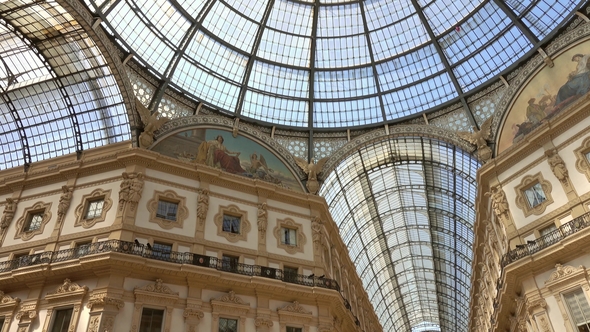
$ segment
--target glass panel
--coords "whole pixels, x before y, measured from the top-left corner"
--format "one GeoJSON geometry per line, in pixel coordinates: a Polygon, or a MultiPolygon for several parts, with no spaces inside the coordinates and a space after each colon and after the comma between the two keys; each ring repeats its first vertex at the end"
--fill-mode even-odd
{"type": "Polygon", "coordinates": [[[101,216],[104,204],[104,199],[99,199],[101,200],[92,201],[88,203],[87,213],[86,211],[85,219],[91,219],[96,218],[101,216]]]}
{"type": "Polygon", "coordinates": [[[590,331],[590,307],[587,300],[583,290],[580,288],[576,290],[563,295],[569,311],[575,323],[578,327],[579,331],[590,331]]]}
{"type": "Polygon", "coordinates": [[[537,206],[546,200],[546,197],[540,183],[536,183],[531,187],[525,190],[524,193],[528,203],[531,208],[533,208],[537,206]]]}
{"type": "Polygon", "coordinates": [[[64,309],[56,310],[54,314],[53,322],[51,332],[68,332],[71,319],[73,311],[73,308],[64,309]]]}
{"type": "Polygon", "coordinates": [[[149,308],[143,308],[142,313],[140,325],[139,332],[161,332],[162,327],[164,318],[164,310],[153,309],[149,308]]]}
{"type": "Polygon", "coordinates": [[[236,216],[228,215],[223,214],[223,218],[222,231],[227,232],[238,234],[240,234],[240,228],[241,218],[236,216]]]}
{"type": "Polygon", "coordinates": [[[297,245],[297,230],[295,229],[286,228],[282,228],[281,231],[282,232],[281,243],[286,245],[295,246],[297,245]]]}
{"type": "Polygon", "coordinates": [[[169,220],[175,221],[176,219],[178,208],[178,203],[176,203],[165,201],[158,201],[158,209],[157,207],[156,217],[164,219],[169,220]]]}
{"type": "Polygon", "coordinates": [[[36,213],[32,215],[30,215],[28,222],[25,227],[24,230],[26,232],[37,230],[41,227],[42,222],[44,214],[44,212],[40,212],[42,213],[36,213]]]}
{"type": "Polygon", "coordinates": [[[219,332],[237,332],[238,330],[238,322],[236,319],[220,318],[219,319],[219,332]]]}

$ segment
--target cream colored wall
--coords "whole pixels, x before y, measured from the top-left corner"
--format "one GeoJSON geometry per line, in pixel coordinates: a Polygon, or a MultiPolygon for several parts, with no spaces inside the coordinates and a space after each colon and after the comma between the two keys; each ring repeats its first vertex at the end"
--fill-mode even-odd
{"type": "MultiPolygon", "coordinates": [[[[567,165],[569,175],[572,183],[577,193],[581,196],[590,192],[590,184],[585,174],[578,171],[575,166],[576,162],[576,157],[573,151],[582,146],[584,140],[590,137],[590,133],[585,133],[579,138],[573,141],[569,144],[564,147],[560,152],[560,156],[563,158],[567,165]]],[[[581,129],[588,129],[590,126],[590,119],[575,127],[584,127],[581,129]]],[[[565,135],[561,135],[557,138],[566,138],[565,135]]],[[[568,132],[572,131],[573,134],[573,130],[569,130],[568,132]]]]}
{"type": "MultiPolygon", "coordinates": [[[[257,205],[251,205],[240,202],[227,201],[227,200],[216,197],[210,197],[209,202],[209,208],[205,225],[205,232],[204,236],[206,240],[218,242],[224,244],[255,250],[257,250],[258,246],[257,215],[257,205]],[[250,230],[247,234],[247,241],[240,240],[236,242],[230,242],[225,237],[217,235],[218,233],[218,227],[214,222],[215,215],[219,213],[221,207],[228,207],[232,205],[236,206],[239,210],[247,212],[247,218],[250,224],[250,230]]],[[[236,196],[242,198],[242,196],[236,196]]]]}
{"type": "MultiPolygon", "coordinates": [[[[180,235],[189,236],[194,236],[196,230],[197,220],[196,214],[197,210],[197,198],[198,194],[195,192],[180,188],[168,186],[160,183],[156,183],[146,180],[144,184],[143,193],[138,205],[137,215],[135,221],[135,225],[141,227],[158,231],[180,235]],[[180,197],[184,197],[188,214],[187,218],[183,222],[183,227],[173,227],[170,229],[164,229],[154,222],[150,222],[150,212],[147,208],[149,202],[154,198],[154,194],[156,191],[160,192],[171,191],[175,192],[180,197]]],[[[182,183],[179,179],[178,183],[182,183]]]]}
{"type": "Polygon", "coordinates": [[[292,215],[287,215],[269,210],[268,215],[268,225],[266,237],[266,247],[268,252],[271,253],[313,261],[314,254],[313,253],[313,243],[312,238],[311,223],[310,219],[292,215]],[[288,253],[285,249],[279,247],[277,238],[274,233],[274,230],[277,226],[279,220],[284,220],[286,219],[291,219],[297,224],[302,224],[301,228],[306,238],[306,242],[303,247],[303,252],[297,252],[293,254],[288,253]]]}

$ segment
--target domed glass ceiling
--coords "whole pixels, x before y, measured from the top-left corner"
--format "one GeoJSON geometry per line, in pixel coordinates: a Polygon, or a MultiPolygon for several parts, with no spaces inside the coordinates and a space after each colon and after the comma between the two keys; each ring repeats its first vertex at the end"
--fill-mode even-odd
{"type": "MultiPolygon", "coordinates": [[[[88,6],[104,21],[103,26],[142,64],[161,80],[160,91],[172,87],[226,113],[283,126],[317,128],[368,126],[397,120],[439,107],[447,102],[466,101],[464,97],[543,44],[545,38],[574,13],[581,2],[577,0],[398,0],[394,1],[376,0],[359,1],[333,0],[85,0],[88,6]]],[[[150,102],[151,109],[156,109],[161,93],[150,102]]]]}

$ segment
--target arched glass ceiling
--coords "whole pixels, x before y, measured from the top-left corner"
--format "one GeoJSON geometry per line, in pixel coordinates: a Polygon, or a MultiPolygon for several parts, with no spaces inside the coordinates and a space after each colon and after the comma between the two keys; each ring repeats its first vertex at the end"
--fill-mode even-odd
{"type": "Polygon", "coordinates": [[[98,48],[86,34],[81,27],[63,8],[53,1],[11,0],[0,2],[0,169],[5,169],[75,152],[98,146],[130,139],[129,121],[118,86],[98,48]]]}
{"type": "Polygon", "coordinates": [[[369,0],[85,0],[90,9],[104,20],[103,26],[116,37],[119,43],[161,80],[160,91],[154,95],[149,107],[155,110],[166,88],[171,86],[224,112],[282,126],[317,128],[366,126],[393,121],[436,108],[449,101],[465,100],[465,96],[541,45],[545,37],[567,19],[580,4],[581,0],[401,0],[397,1],[369,0]]]}
{"type": "Polygon", "coordinates": [[[450,144],[433,139],[412,137],[403,137],[385,141],[360,149],[340,163],[324,182],[319,194],[326,198],[332,215],[348,248],[352,260],[385,331],[467,331],[470,299],[473,226],[475,220],[476,172],[480,164],[467,153],[450,144]]]}

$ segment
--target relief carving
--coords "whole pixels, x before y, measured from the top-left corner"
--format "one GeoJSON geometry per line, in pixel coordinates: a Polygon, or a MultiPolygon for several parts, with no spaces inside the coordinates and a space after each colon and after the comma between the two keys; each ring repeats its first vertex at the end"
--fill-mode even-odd
{"type": "Polygon", "coordinates": [[[266,203],[265,203],[258,204],[257,220],[258,230],[261,234],[263,238],[264,237],[266,233],[268,221],[267,218],[267,205],[266,203]]]}
{"type": "Polygon", "coordinates": [[[162,279],[156,279],[156,283],[147,285],[142,288],[136,287],[136,289],[142,290],[155,293],[167,294],[174,295],[178,295],[178,292],[174,292],[167,286],[163,285],[163,283],[162,279]]]}
{"type": "Polygon", "coordinates": [[[4,230],[8,227],[14,218],[15,213],[16,209],[16,202],[11,198],[6,198],[5,208],[4,209],[2,217],[0,221],[0,229],[4,230]]]}
{"type": "Polygon", "coordinates": [[[303,307],[300,305],[298,301],[295,301],[291,304],[289,304],[277,310],[279,310],[293,312],[297,313],[310,314],[311,316],[312,312],[307,310],[303,307]]]}
{"type": "Polygon", "coordinates": [[[498,219],[503,220],[508,220],[509,206],[504,192],[499,186],[491,187],[490,192],[485,193],[485,196],[491,196],[492,204],[492,208],[494,213],[498,219]]]}
{"type": "Polygon", "coordinates": [[[70,206],[73,194],[73,188],[69,188],[69,187],[65,185],[63,186],[62,187],[62,193],[59,200],[58,207],[58,223],[61,223],[70,206]]]}
{"type": "Polygon", "coordinates": [[[562,266],[562,265],[558,263],[555,267],[556,269],[550,276],[546,283],[558,280],[559,279],[566,277],[569,275],[573,274],[576,272],[584,270],[584,267],[581,265],[577,268],[570,266],[562,266]]]}
{"type": "Polygon", "coordinates": [[[205,189],[198,189],[198,196],[197,217],[198,221],[201,226],[203,225],[206,219],[207,214],[209,206],[209,190],[205,189]]]}
{"type": "Polygon", "coordinates": [[[548,157],[548,162],[553,173],[556,177],[562,184],[567,185],[569,177],[567,169],[563,160],[558,154],[556,148],[545,152],[548,157]]]}

